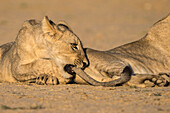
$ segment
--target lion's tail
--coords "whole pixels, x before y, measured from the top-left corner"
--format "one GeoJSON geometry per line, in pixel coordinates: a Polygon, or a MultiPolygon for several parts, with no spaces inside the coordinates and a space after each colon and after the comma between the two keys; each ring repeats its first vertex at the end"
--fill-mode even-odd
{"type": "Polygon", "coordinates": [[[129,81],[131,77],[132,73],[132,69],[128,66],[126,66],[121,74],[120,78],[118,79],[107,82],[101,82],[97,81],[84,72],[81,68],[73,68],[73,69],[76,73],[77,74],[84,80],[91,85],[98,86],[102,86],[109,87],[114,86],[121,85],[129,81]]]}

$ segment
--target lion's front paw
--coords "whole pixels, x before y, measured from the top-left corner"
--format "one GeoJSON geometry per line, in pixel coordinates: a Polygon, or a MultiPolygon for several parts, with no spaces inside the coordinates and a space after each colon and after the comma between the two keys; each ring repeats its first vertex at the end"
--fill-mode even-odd
{"type": "Polygon", "coordinates": [[[150,87],[159,86],[160,87],[168,85],[168,82],[163,76],[159,75],[139,75],[141,74],[134,76],[133,75],[131,79],[128,83],[129,86],[144,87],[150,87]]]}
{"type": "Polygon", "coordinates": [[[57,77],[46,75],[40,75],[40,76],[36,78],[36,84],[43,85],[55,85],[59,84],[59,82],[57,78],[57,77]]]}

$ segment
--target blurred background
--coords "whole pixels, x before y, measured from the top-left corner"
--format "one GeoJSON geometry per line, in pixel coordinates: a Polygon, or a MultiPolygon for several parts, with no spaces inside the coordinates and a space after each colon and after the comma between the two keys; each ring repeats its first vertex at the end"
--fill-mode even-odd
{"type": "Polygon", "coordinates": [[[83,41],[84,47],[88,47],[100,50],[107,50],[126,43],[137,40],[145,35],[145,34],[152,25],[153,24],[160,19],[170,13],[170,0],[0,0],[0,45],[7,42],[14,41],[21,26],[25,20],[32,19],[36,19],[40,20],[47,15],[50,19],[56,23],[60,20],[63,20],[67,22],[73,30],[79,37],[83,41]]]}

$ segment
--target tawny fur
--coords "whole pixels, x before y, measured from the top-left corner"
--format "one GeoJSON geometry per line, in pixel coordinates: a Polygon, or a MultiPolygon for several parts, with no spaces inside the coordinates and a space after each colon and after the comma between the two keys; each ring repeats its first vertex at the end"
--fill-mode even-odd
{"type": "Polygon", "coordinates": [[[41,21],[35,20],[31,20],[25,21],[20,30],[14,42],[8,43],[0,46],[0,81],[13,82],[35,82],[39,84],[55,84],[68,82],[74,78],[74,76],[69,74],[63,70],[66,64],[72,64],[76,65],[80,67],[83,65],[82,63],[85,58],[84,52],[83,50],[81,41],[79,39],[69,27],[66,23],[60,22],[56,24],[49,20],[47,16],[41,21]],[[75,44],[76,48],[71,44],[75,44]]]}
{"type": "MultiPolygon", "coordinates": [[[[149,31],[144,37],[137,41],[126,44],[110,50],[106,51],[102,51],[94,50],[89,48],[85,49],[86,54],[89,61],[89,66],[84,70],[88,75],[96,80],[101,81],[106,81],[113,80],[114,76],[117,75],[119,76],[122,72],[123,70],[126,66],[130,66],[131,67],[133,72],[132,75],[133,75],[131,79],[128,83],[129,85],[134,86],[140,87],[155,86],[155,85],[162,86],[167,85],[167,81],[168,83],[170,78],[169,78],[168,74],[170,74],[170,15],[168,15],[168,16],[162,19],[153,25],[149,31]],[[165,75],[164,79],[161,75],[165,75]]],[[[81,79],[77,79],[77,82],[82,82],[81,79]]],[[[78,70],[76,74],[79,74],[78,70]]]]}

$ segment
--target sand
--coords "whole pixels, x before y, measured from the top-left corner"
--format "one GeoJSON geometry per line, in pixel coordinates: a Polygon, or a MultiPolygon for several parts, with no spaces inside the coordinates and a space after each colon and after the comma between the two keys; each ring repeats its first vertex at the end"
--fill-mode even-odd
{"type": "MultiPolygon", "coordinates": [[[[158,20],[170,13],[169,0],[83,0],[73,0],[68,2],[68,0],[0,0],[0,45],[12,41],[14,41],[21,26],[24,21],[30,19],[37,19],[41,20],[46,15],[55,22],[61,20],[65,20],[82,41],[85,47],[88,47],[100,50],[105,50],[113,48],[132,41],[138,40],[145,35],[150,27],[158,20]]],[[[170,113],[170,87],[139,88],[127,87],[96,87],[88,85],[70,84],[53,86],[31,85],[0,83],[0,113],[17,113],[36,112],[34,113],[42,112],[75,113],[90,113],[94,112],[101,113],[117,113],[121,112],[138,113],[142,112],[147,113],[157,113],[161,112],[166,113],[170,113]]]]}

